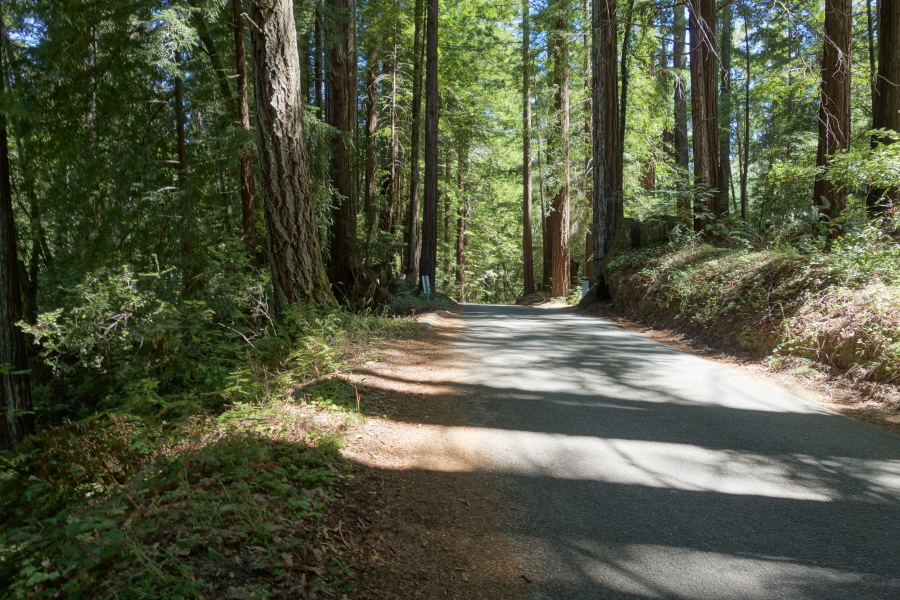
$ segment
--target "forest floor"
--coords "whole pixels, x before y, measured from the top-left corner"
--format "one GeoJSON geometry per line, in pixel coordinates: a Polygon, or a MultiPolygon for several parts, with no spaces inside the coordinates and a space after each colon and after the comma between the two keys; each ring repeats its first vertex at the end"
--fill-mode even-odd
{"type": "Polygon", "coordinates": [[[348,598],[394,599],[432,598],[489,599],[523,598],[532,579],[514,559],[528,553],[519,540],[505,533],[515,528],[515,508],[501,502],[498,487],[489,474],[473,474],[469,458],[453,450],[446,437],[446,427],[465,421],[466,398],[456,394],[452,383],[460,378],[462,366],[450,343],[461,323],[454,313],[442,311],[423,317],[427,326],[415,337],[391,341],[380,360],[370,362],[352,377],[369,417],[355,427],[342,454],[354,463],[354,473],[340,489],[340,497],[330,509],[331,529],[343,531],[349,564],[355,573],[356,588],[348,598]]]}
{"type": "Polygon", "coordinates": [[[794,366],[789,362],[784,367],[776,369],[770,367],[767,361],[734,344],[704,336],[693,335],[679,330],[649,325],[625,317],[609,303],[595,303],[582,313],[612,321],[630,330],[640,333],[677,349],[727,365],[751,376],[773,382],[797,396],[846,416],[868,423],[900,435],[900,386],[883,386],[879,391],[879,397],[875,400],[869,393],[870,389],[847,377],[821,370],[811,369],[808,365],[799,363],[794,366]]]}

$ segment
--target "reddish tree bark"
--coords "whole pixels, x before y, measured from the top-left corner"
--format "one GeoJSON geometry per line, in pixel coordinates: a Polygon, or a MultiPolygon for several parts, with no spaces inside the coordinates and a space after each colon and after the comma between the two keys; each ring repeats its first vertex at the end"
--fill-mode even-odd
{"type": "Polygon", "coordinates": [[[567,3],[563,0],[558,0],[552,5],[555,12],[555,20],[550,35],[550,57],[552,65],[552,79],[555,90],[555,108],[560,120],[559,129],[559,163],[562,170],[559,185],[552,202],[551,225],[552,255],[551,295],[557,296],[567,296],[570,283],[570,260],[569,243],[570,197],[569,98],[569,73],[568,64],[569,50],[567,37],[569,24],[567,3]]]}
{"type": "MultiPolygon", "coordinates": [[[[878,24],[878,66],[874,84],[872,129],[888,129],[900,133],[900,2],[896,0],[880,0],[878,24]]],[[[900,206],[900,187],[889,190],[874,188],[870,191],[867,202],[871,216],[884,214],[889,208],[900,206]]],[[[880,138],[875,138],[872,145],[878,142],[880,138]]]]}
{"type": "MultiPolygon", "coordinates": [[[[850,0],[825,0],[825,32],[823,57],[821,73],[820,102],[818,124],[818,144],[816,162],[817,167],[826,167],[832,156],[848,148],[850,128],[851,40],[851,18],[852,4],[850,0]]],[[[845,192],[842,185],[820,177],[814,182],[813,203],[820,207],[821,214],[829,219],[834,219],[842,213],[846,205],[845,192]]]]}
{"type": "Polygon", "coordinates": [[[690,14],[690,49],[691,103],[692,109],[695,199],[694,204],[694,228],[698,231],[704,230],[708,214],[715,218],[722,216],[719,157],[717,90],[718,54],[716,31],[716,6],[714,0],[687,0],[690,14]]]}
{"type": "MultiPolygon", "coordinates": [[[[617,94],[617,29],[615,0],[594,0],[592,15],[592,35],[593,155],[593,276],[596,287],[604,283],[600,270],[614,239],[616,227],[623,214],[621,170],[622,152],[619,128],[619,104],[617,94]]],[[[608,295],[604,288],[600,296],[608,295]]]]}
{"type": "MultiPolygon", "coordinates": [[[[35,422],[32,407],[30,382],[27,372],[26,340],[22,331],[16,324],[23,317],[21,294],[19,280],[15,223],[13,211],[6,114],[0,111],[0,412],[0,451],[15,448],[28,435],[34,433],[35,422]]],[[[3,56],[4,43],[0,47],[0,95],[5,90],[6,74],[3,56]]],[[[6,31],[0,13],[0,41],[6,42],[6,31]]]]}
{"type": "Polygon", "coordinates": [[[535,290],[531,213],[532,209],[531,129],[531,109],[530,78],[531,74],[529,4],[529,0],[523,0],[523,40],[522,53],[523,75],[523,191],[522,218],[523,236],[522,240],[523,262],[523,290],[525,295],[532,294],[535,290]]]}
{"type": "Polygon", "coordinates": [[[355,281],[355,258],[357,198],[355,159],[356,109],[356,61],[355,30],[355,0],[328,0],[328,7],[325,31],[331,42],[326,50],[326,121],[338,132],[331,140],[331,179],[336,193],[332,210],[330,278],[338,300],[347,301],[355,281]]]}

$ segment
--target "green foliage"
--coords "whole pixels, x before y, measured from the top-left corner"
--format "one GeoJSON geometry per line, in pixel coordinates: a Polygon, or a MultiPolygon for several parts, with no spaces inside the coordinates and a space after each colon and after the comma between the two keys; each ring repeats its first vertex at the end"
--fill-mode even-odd
{"type": "Polygon", "coordinates": [[[851,190],[869,186],[888,189],[900,187],[900,142],[900,133],[888,130],[874,130],[869,133],[879,141],[874,148],[853,148],[848,152],[835,156],[828,168],[826,174],[829,180],[846,185],[851,190]]]}
{"type": "MultiPolygon", "coordinates": [[[[286,582],[286,567],[309,572],[308,588],[345,587],[347,572],[322,529],[321,518],[328,491],[345,473],[335,447],[324,438],[314,444],[291,441],[276,432],[257,433],[246,422],[272,421],[272,414],[246,406],[216,419],[198,423],[189,441],[174,445],[138,470],[133,466],[108,489],[85,490],[79,466],[55,465],[54,473],[66,471],[69,479],[55,479],[17,463],[4,472],[3,485],[26,481],[24,494],[14,495],[5,489],[1,500],[6,518],[0,533],[0,575],[7,585],[5,598],[96,596],[126,598],[202,598],[213,592],[224,593],[222,570],[242,573],[237,583],[260,598],[267,587],[286,582]],[[51,496],[50,488],[65,501],[42,505],[35,501],[51,496]]],[[[72,428],[54,430],[53,437],[43,436],[44,450],[58,458],[84,459],[89,451],[75,449],[84,442],[97,441],[105,458],[126,461],[128,453],[119,454],[123,423],[115,420],[88,436],[72,428]]],[[[46,465],[46,458],[35,462],[46,465]]]]}
{"type": "Polygon", "coordinates": [[[827,254],[821,248],[769,247],[758,251],[747,245],[740,247],[717,247],[695,240],[629,252],[615,258],[608,266],[616,303],[632,315],[669,325],[691,329],[738,345],[763,356],[772,354],[798,357],[851,373],[854,377],[879,382],[893,382],[900,367],[900,332],[894,317],[900,308],[900,245],[879,228],[867,225],[835,239],[827,254]]]}

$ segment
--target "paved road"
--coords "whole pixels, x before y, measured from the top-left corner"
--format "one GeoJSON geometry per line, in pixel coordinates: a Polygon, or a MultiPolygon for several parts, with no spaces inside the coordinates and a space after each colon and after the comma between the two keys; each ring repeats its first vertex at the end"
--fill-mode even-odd
{"type": "Polygon", "coordinates": [[[552,310],[505,306],[466,305],[463,314],[466,326],[457,341],[471,372],[459,386],[481,406],[474,414],[479,451],[490,459],[487,466],[509,481],[510,501],[520,505],[536,547],[547,549],[539,598],[602,599],[900,599],[900,437],[809,404],[776,387],[713,363],[678,351],[612,324],[564,309],[552,310]]]}

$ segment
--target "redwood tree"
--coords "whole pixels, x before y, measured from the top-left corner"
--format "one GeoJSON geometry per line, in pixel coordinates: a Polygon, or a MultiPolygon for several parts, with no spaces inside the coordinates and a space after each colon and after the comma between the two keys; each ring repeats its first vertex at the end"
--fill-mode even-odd
{"type": "MultiPolygon", "coordinates": [[[[687,176],[689,165],[687,116],[687,96],[684,78],[687,67],[686,34],[686,25],[685,6],[680,2],[674,5],[674,19],[673,68],[675,72],[674,89],[674,145],[675,159],[679,175],[683,177],[687,176]]],[[[689,211],[685,201],[679,200],[679,207],[686,215],[689,211]]]]}
{"type": "Polygon", "coordinates": [[[426,35],[425,101],[426,105],[425,132],[425,156],[423,217],[420,268],[420,277],[428,276],[433,290],[435,282],[437,255],[437,215],[438,193],[438,16],[438,0],[427,0],[426,35]]]}
{"type": "Polygon", "coordinates": [[[617,94],[617,29],[615,0],[592,0],[592,85],[593,105],[592,109],[593,195],[593,237],[594,255],[593,264],[595,285],[602,296],[607,295],[601,273],[601,266],[612,244],[618,222],[623,213],[621,169],[622,151],[619,129],[619,104],[617,94]]]}
{"type": "Polygon", "coordinates": [[[695,200],[694,205],[694,229],[701,232],[704,228],[707,220],[702,215],[711,214],[713,218],[721,217],[724,212],[720,201],[722,191],[720,187],[717,91],[718,55],[716,32],[716,0],[687,0],[690,14],[690,53],[691,99],[693,134],[695,200]]]}
{"type": "Polygon", "coordinates": [[[559,127],[557,167],[561,170],[557,190],[552,202],[551,225],[552,262],[551,291],[552,296],[565,296],[570,286],[569,224],[570,216],[569,196],[570,180],[569,113],[569,78],[568,59],[569,55],[568,34],[569,25],[567,0],[558,0],[552,4],[555,13],[553,26],[550,35],[550,59],[552,63],[552,79],[555,90],[555,109],[559,119],[559,127]]]}
{"type": "MultiPolygon", "coordinates": [[[[879,5],[878,30],[878,65],[874,84],[872,129],[888,129],[900,133],[900,2],[896,0],[880,0],[879,5]]],[[[867,202],[871,214],[881,214],[892,206],[896,207],[900,201],[900,188],[888,190],[873,188],[870,192],[867,202]]],[[[874,146],[880,139],[876,137],[873,141],[874,146]]]]}
{"type": "Polygon", "coordinates": [[[418,274],[419,219],[420,211],[420,173],[419,164],[421,144],[421,113],[423,77],[423,52],[424,48],[423,31],[423,24],[425,8],[425,0],[416,0],[415,5],[414,23],[413,66],[413,83],[412,92],[410,150],[410,177],[407,252],[407,281],[415,281],[418,274]]]}
{"type": "MultiPolygon", "coordinates": [[[[825,17],[824,44],[821,73],[820,102],[818,124],[818,144],[816,160],[817,167],[826,167],[834,154],[846,150],[849,146],[850,121],[851,47],[852,2],[848,0],[825,0],[825,17]]],[[[834,219],[842,212],[846,204],[845,192],[841,184],[819,177],[814,184],[813,201],[820,209],[822,215],[829,219],[834,219]]]]}
{"type": "MultiPolygon", "coordinates": [[[[26,341],[22,330],[16,325],[23,317],[19,280],[15,224],[13,212],[8,147],[6,114],[0,111],[0,411],[0,450],[12,449],[28,435],[34,432],[30,384],[27,372],[26,341]]],[[[2,47],[0,47],[0,95],[4,90],[6,79],[2,47]]],[[[0,41],[6,42],[6,32],[0,14],[0,41]]]]}
{"type": "Polygon", "coordinates": [[[325,28],[329,42],[326,52],[326,122],[337,130],[331,142],[331,178],[336,194],[333,200],[332,218],[331,263],[330,267],[331,282],[339,299],[346,300],[354,282],[357,203],[357,192],[355,166],[356,92],[355,0],[329,0],[325,28]]]}
{"type": "Polygon", "coordinates": [[[257,120],[256,128],[264,207],[276,312],[280,313],[287,306],[297,304],[332,306],[334,301],[323,264],[315,219],[314,199],[311,194],[309,164],[305,141],[301,82],[293,7],[291,0],[271,0],[267,3],[251,2],[250,9],[251,55],[253,70],[257,120]]]}
{"type": "MultiPolygon", "coordinates": [[[[248,144],[242,144],[240,151],[240,176],[242,227],[243,239],[252,263],[255,267],[256,232],[255,209],[256,182],[254,176],[252,165],[252,155],[248,144]]],[[[240,125],[245,131],[251,131],[250,123],[248,97],[248,87],[243,29],[243,13],[240,0],[233,0],[232,5],[235,54],[238,116],[240,125]]]]}
{"type": "MultiPolygon", "coordinates": [[[[522,27],[523,33],[522,52],[523,74],[523,191],[522,217],[523,237],[522,241],[523,257],[523,273],[524,295],[535,292],[532,233],[531,229],[532,197],[531,142],[531,105],[530,82],[531,71],[530,64],[530,45],[529,0],[523,0],[523,16],[522,27]]],[[[459,222],[463,223],[461,215],[459,222]]]]}

